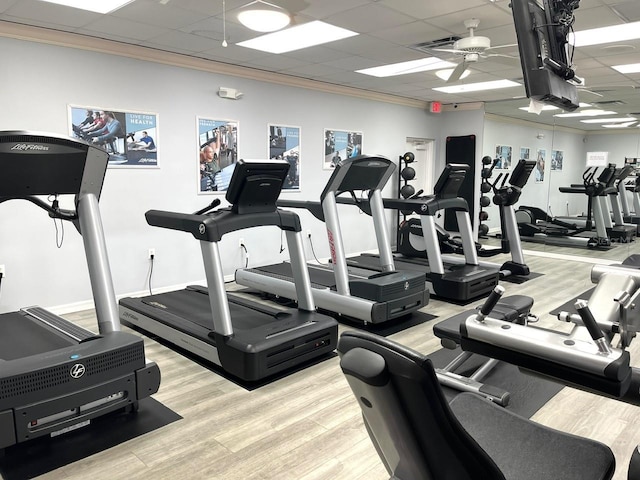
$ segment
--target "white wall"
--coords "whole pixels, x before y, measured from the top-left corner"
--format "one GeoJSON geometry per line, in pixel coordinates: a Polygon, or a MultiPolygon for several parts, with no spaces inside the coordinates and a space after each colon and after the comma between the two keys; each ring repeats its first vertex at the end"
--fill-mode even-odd
{"type": "MultiPolygon", "coordinates": [[[[211,201],[211,196],[197,195],[197,162],[196,117],[239,120],[239,158],[266,158],[268,122],[301,126],[301,193],[285,193],[285,197],[316,200],[331,173],[322,169],[324,128],[364,131],[363,153],[380,154],[395,160],[404,153],[406,137],[441,138],[442,126],[439,118],[415,108],[187,69],[88,51],[4,38],[0,38],[2,88],[0,92],[0,130],[26,129],[63,134],[68,133],[67,105],[94,106],[116,110],[158,113],[159,170],[108,169],[100,204],[117,295],[144,292],[149,264],[147,257],[148,247],[157,251],[152,285],[155,289],[204,280],[204,272],[198,243],[187,234],[150,227],[144,220],[144,212],[151,208],[191,212],[211,201]],[[220,86],[236,88],[245,94],[240,101],[229,101],[215,95],[220,86]]],[[[54,223],[42,211],[25,202],[12,201],[0,204],[0,262],[7,270],[0,294],[0,313],[35,303],[45,306],[68,306],[90,300],[91,296],[80,236],[67,223],[62,249],[56,249],[54,223]]],[[[237,239],[242,235],[250,253],[250,266],[286,259],[288,251],[279,255],[280,233],[267,227],[229,235],[220,245],[226,275],[242,264],[237,239]]],[[[347,253],[374,248],[373,229],[368,218],[347,207],[341,207],[345,212],[343,223],[347,253]]],[[[328,257],[324,226],[307,213],[301,213],[304,230],[311,230],[317,256],[328,257]]],[[[307,257],[312,257],[307,243],[307,257]]]]}
{"type": "MultiPolygon", "coordinates": [[[[585,134],[569,132],[541,125],[533,125],[517,123],[507,118],[502,119],[491,117],[486,119],[483,140],[483,154],[495,158],[496,145],[507,145],[513,147],[512,166],[519,159],[521,147],[528,147],[530,151],[530,158],[535,161],[537,149],[546,149],[545,173],[543,182],[536,182],[534,171],[523,191],[516,208],[520,205],[535,206],[554,215],[576,214],[586,211],[586,195],[560,193],[558,187],[567,186],[573,183],[582,183],[582,175],[585,168],[585,134]],[[562,150],[564,155],[562,171],[551,171],[551,150],[562,150]]],[[[489,214],[488,224],[490,228],[499,227],[499,219],[498,208],[493,204],[486,209],[489,214]]],[[[506,170],[493,170],[492,183],[499,174],[506,170]]]]}

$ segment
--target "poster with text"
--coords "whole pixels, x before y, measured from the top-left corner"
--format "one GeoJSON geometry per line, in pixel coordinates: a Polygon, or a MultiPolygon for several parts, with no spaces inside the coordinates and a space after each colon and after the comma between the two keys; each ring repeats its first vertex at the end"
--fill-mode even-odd
{"type": "Polygon", "coordinates": [[[544,149],[538,149],[536,155],[536,164],[534,172],[535,172],[535,180],[538,184],[544,181],[545,162],[546,150],[544,149]]]}
{"type": "Polygon", "coordinates": [[[269,158],[288,161],[290,168],[282,189],[293,190],[300,190],[300,147],[301,139],[300,135],[301,131],[300,127],[277,124],[268,124],[269,136],[269,158]]]}
{"type": "Polygon", "coordinates": [[[512,156],[512,147],[504,145],[496,145],[496,159],[498,160],[495,165],[495,169],[507,169],[511,168],[512,156]]]}
{"type": "Polygon", "coordinates": [[[530,148],[528,147],[520,147],[520,154],[519,159],[529,160],[530,158],[530,148]]]}
{"type": "Polygon", "coordinates": [[[199,184],[198,193],[209,193],[226,192],[238,157],[238,122],[233,120],[217,120],[197,117],[198,146],[199,184]]]}
{"type": "Polygon", "coordinates": [[[108,167],[136,168],[158,167],[158,115],[153,113],[132,112],[110,109],[101,107],[69,106],[69,134],[73,137],[78,138],[102,147],[110,153],[108,167]]]}
{"type": "Polygon", "coordinates": [[[563,151],[557,150],[552,150],[551,157],[551,170],[554,171],[562,171],[563,165],[563,151]]]}
{"type": "Polygon", "coordinates": [[[332,169],[340,160],[357,156],[362,154],[362,144],[363,136],[362,132],[352,132],[329,129],[325,129],[324,133],[325,141],[325,152],[323,164],[323,169],[328,170],[332,169]]]}

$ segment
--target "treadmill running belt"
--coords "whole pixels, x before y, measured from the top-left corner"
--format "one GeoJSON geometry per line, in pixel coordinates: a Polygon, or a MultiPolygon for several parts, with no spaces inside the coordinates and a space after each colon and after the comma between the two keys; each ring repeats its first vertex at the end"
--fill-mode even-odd
{"type": "MultiPolygon", "coordinates": [[[[142,300],[144,304],[155,307],[192,322],[213,332],[213,324],[208,295],[194,290],[186,289],[146,297],[142,300]]],[[[235,331],[250,330],[271,322],[279,322],[277,318],[237,304],[229,302],[230,313],[235,331]]]]}
{"type": "MultiPolygon", "coordinates": [[[[328,287],[335,290],[335,276],[333,270],[325,267],[308,264],[309,275],[312,285],[317,285],[323,287],[328,287]]],[[[281,262],[281,263],[258,267],[249,270],[256,271],[292,278],[292,272],[290,263],[286,262],[281,262]]]]}
{"type": "Polygon", "coordinates": [[[0,315],[0,330],[4,333],[0,338],[0,357],[2,360],[9,361],[54,350],[78,344],[71,339],[64,338],[61,334],[57,334],[42,324],[18,312],[10,312],[0,315]]]}

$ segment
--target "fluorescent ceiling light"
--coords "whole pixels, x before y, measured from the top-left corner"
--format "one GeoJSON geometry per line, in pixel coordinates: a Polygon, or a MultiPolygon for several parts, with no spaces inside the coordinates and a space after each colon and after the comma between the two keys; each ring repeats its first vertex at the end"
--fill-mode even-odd
{"type": "Polygon", "coordinates": [[[559,114],[553,115],[556,117],[567,118],[596,116],[618,114],[614,111],[609,111],[598,109],[590,109],[588,110],[583,110],[578,112],[566,113],[559,114]]]}
{"type": "MultiPolygon", "coordinates": [[[[544,105],[541,110],[545,111],[552,110],[557,110],[560,108],[552,105],[544,105]]],[[[535,113],[530,110],[530,107],[526,106],[528,107],[519,107],[520,110],[526,111],[531,113],[535,113]]]]}
{"type": "Polygon", "coordinates": [[[288,52],[326,43],[353,36],[358,35],[358,33],[339,27],[334,26],[320,21],[314,21],[257,37],[246,41],[240,42],[236,45],[276,54],[288,52]]]}
{"type": "Polygon", "coordinates": [[[280,7],[261,0],[255,0],[242,8],[237,16],[240,23],[252,30],[260,32],[271,32],[279,30],[289,25],[291,19],[288,13],[280,7]]]}
{"type": "Polygon", "coordinates": [[[633,22],[631,23],[621,24],[575,32],[573,36],[569,34],[569,39],[576,47],[580,47],[603,44],[631,40],[640,38],[640,22],[633,22]]]}
{"type": "Polygon", "coordinates": [[[486,90],[497,89],[519,86],[522,84],[506,79],[500,80],[459,85],[439,87],[433,88],[433,90],[445,93],[463,93],[486,90]]]}
{"type": "MultiPolygon", "coordinates": [[[[447,68],[449,69],[440,70],[434,73],[441,79],[447,81],[450,77],[454,70],[454,68],[447,68]]],[[[460,77],[460,79],[464,79],[470,75],[471,71],[467,68],[460,77]]]]}
{"type": "Polygon", "coordinates": [[[640,71],[640,63],[635,63],[637,64],[631,64],[612,66],[612,68],[623,74],[630,73],[639,73],[640,71]]]}
{"type": "Polygon", "coordinates": [[[398,75],[408,74],[437,69],[456,66],[454,64],[440,59],[436,57],[427,57],[427,58],[385,65],[358,70],[355,72],[378,77],[386,77],[398,75]]]}
{"type": "Polygon", "coordinates": [[[616,123],[634,121],[637,119],[634,117],[619,117],[617,118],[609,118],[595,119],[591,119],[581,120],[582,123],[616,123]]]}
{"type": "Polygon", "coordinates": [[[132,2],[134,0],[40,0],[47,2],[85,10],[103,14],[109,13],[120,8],[125,5],[132,2]]]}
{"type": "Polygon", "coordinates": [[[602,125],[602,127],[607,128],[627,128],[637,122],[634,121],[630,121],[628,122],[616,124],[608,124],[602,125]]]}

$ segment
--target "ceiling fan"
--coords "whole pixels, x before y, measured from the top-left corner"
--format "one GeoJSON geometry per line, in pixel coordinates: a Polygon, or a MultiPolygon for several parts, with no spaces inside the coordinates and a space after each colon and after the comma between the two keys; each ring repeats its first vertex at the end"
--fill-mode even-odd
{"type": "Polygon", "coordinates": [[[489,51],[497,49],[517,46],[517,44],[501,45],[492,47],[490,39],[487,37],[474,35],[474,31],[478,26],[481,21],[475,17],[464,22],[465,27],[469,32],[469,36],[460,39],[454,42],[452,48],[433,48],[434,51],[453,53],[458,56],[462,56],[462,60],[453,71],[446,81],[448,83],[454,82],[460,79],[470,64],[478,62],[480,58],[499,57],[514,59],[518,58],[517,56],[495,53],[488,53],[489,51]]]}

